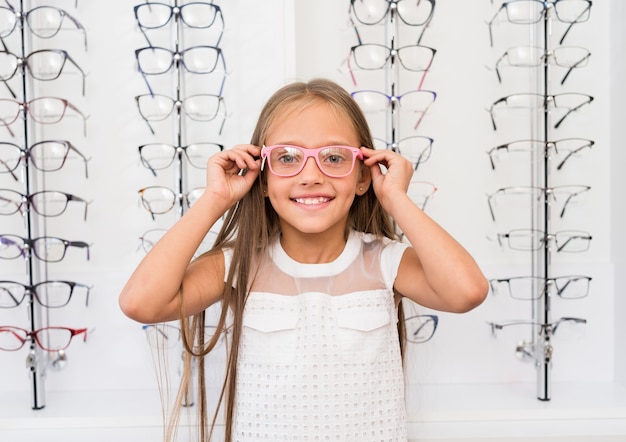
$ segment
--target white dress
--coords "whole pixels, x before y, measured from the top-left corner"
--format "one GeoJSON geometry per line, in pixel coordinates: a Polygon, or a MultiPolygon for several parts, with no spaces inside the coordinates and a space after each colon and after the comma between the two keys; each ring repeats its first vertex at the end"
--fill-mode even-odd
{"type": "Polygon", "coordinates": [[[238,442],[281,441],[406,441],[404,379],[397,330],[397,314],[392,288],[401,257],[407,245],[399,242],[378,240],[372,235],[352,232],[343,252],[335,261],[325,264],[301,264],[291,259],[276,240],[253,286],[245,307],[237,373],[233,439],[238,442]]]}

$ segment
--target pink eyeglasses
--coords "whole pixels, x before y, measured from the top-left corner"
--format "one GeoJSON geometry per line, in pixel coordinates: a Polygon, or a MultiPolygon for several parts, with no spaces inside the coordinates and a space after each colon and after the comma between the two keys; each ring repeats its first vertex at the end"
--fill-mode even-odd
{"type": "Polygon", "coordinates": [[[319,169],[326,175],[333,178],[339,178],[347,176],[353,171],[356,159],[363,159],[363,154],[359,148],[347,146],[324,146],[319,148],[311,149],[290,145],[276,145],[272,146],[263,146],[261,153],[262,163],[262,171],[267,160],[270,170],[274,175],[282,177],[290,177],[299,174],[303,169],[309,157],[314,158],[319,169]]]}

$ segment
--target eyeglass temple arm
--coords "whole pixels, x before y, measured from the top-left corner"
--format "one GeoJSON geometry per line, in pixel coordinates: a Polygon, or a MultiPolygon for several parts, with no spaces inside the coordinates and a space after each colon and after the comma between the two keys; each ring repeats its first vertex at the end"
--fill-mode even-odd
{"type": "MultiPolygon", "coordinates": [[[[16,93],[13,90],[10,86],[9,87],[8,81],[3,79],[2,81],[8,90],[12,97],[12,98],[16,99],[17,97],[16,93]]],[[[0,43],[1,43],[3,47],[5,52],[10,53],[10,52],[6,44],[5,45],[4,39],[0,37],[0,43]]],[[[13,133],[12,136],[14,136],[13,133]]]]}
{"type": "Polygon", "coordinates": [[[590,58],[590,53],[587,54],[587,55],[573,65],[569,67],[569,68],[566,73],[563,77],[560,83],[562,86],[573,70],[578,67],[583,63],[590,58]]]}
{"type": "Polygon", "coordinates": [[[9,168],[8,164],[0,159],[0,164],[2,164],[7,170],[7,172],[11,174],[15,181],[18,181],[18,178],[14,172],[14,171],[9,168]]]}
{"type": "Polygon", "coordinates": [[[66,245],[68,246],[72,246],[80,248],[86,248],[87,260],[91,259],[90,258],[90,245],[85,242],[81,241],[66,241],[66,245]]]}
{"type": "Polygon", "coordinates": [[[583,318],[571,317],[563,317],[559,319],[559,320],[552,324],[552,334],[554,335],[559,325],[564,322],[572,322],[578,324],[586,324],[587,320],[583,318]]]}
{"type": "Polygon", "coordinates": [[[88,220],[87,219],[87,213],[89,204],[93,201],[88,201],[84,199],[71,195],[68,194],[68,201],[72,201],[73,200],[79,202],[81,202],[85,204],[84,215],[84,221],[88,220]]]}
{"type": "Polygon", "coordinates": [[[83,128],[84,136],[86,136],[87,135],[86,128],[87,119],[90,117],[86,115],[70,102],[66,100],[64,100],[67,106],[77,113],[82,117],[83,121],[83,128]]]}
{"type": "MultiPolygon", "coordinates": [[[[89,50],[88,49],[87,36],[87,34],[83,25],[75,18],[69,14],[67,12],[63,11],[64,15],[70,20],[73,22],[77,29],[81,31],[83,34],[85,51],[89,50]]],[[[76,6],[78,1],[79,0],[76,0],[76,6]]]]}
{"type": "Polygon", "coordinates": [[[570,193],[566,200],[564,204],[560,213],[560,218],[563,218],[566,209],[571,200],[582,193],[583,192],[590,190],[590,187],[585,187],[585,188],[577,192],[570,193]]]}
{"type": "Polygon", "coordinates": [[[492,336],[495,337],[497,336],[497,330],[502,330],[503,328],[503,326],[494,322],[487,322],[487,325],[489,325],[491,330],[492,336]]]}
{"type": "MultiPolygon", "coordinates": [[[[7,128],[8,131],[11,136],[11,137],[15,138],[15,134],[14,133],[11,129],[9,125],[3,118],[0,118],[0,123],[7,128]]],[[[6,85],[6,82],[5,83],[6,85]]]]}
{"type": "Polygon", "coordinates": [[[12,299],[15,304],[15,306],[17,306],[21,303],[12,295],[11,291],[6,288],[2,287],[0,287],[0,291],[4,292],[5,293],[12,299]]]}
{"type": "Polygon", "coordinates": [[[557,170],[559,170],[563,167],[567,160],[576,154],[583,149],[587,147],[591,148],[595,143],[591,140],[590,142],[570,152],[561,162],[557,167],[557,170]]]}
{"type": "Polygon", "coordinates": [[[82,96],[85,96],[86,88],[86,78],[87,74],[85,72],[75,61],[67,52],[64,52],[65,57],[79,70],[82,76],[82,96]]]}
{"type": "Polygon", "coordinates": [[[589,10],[591,6],[590,1],[588,5],[576,18],[576,19],[571,22],[564,33],[559,41],[559,45],[563,44],[563,42],[571,29],[572,29],[573,25],[578,23],[578,20],[586,14],[589,10]]]}
{"type": "Polygon", "coordinates": [[[591,103],[594,99],[594,97],[590,96],[589,95],[589,100],[582,103],[575,107],[568,110],[557,122],[554,126],[555,129],[559,128],[559,127],[568,116],[573,112],[577,111],[582,107],[587,104],[591,103]]]}
{"type": "Polygon", "coordinates": [[[80,329],[69,329],[71,334],[71,338],[78,335],[83,334],[83,342],[86,342],[87,340],[88,331],[87,328],[82,328],[80,329]]]}
{"type": "MultiPolygon", "coordinates": [[[[76,284],[75,282],[74,286],[76,286],[84,287],[86,291],[85,305],[87,308],[89,304],[89,300],[90,292],[92,287],[82,284],[76,284]]],[[[73,292],[73,288],[75,287],[71,287],[73,292]]]]}

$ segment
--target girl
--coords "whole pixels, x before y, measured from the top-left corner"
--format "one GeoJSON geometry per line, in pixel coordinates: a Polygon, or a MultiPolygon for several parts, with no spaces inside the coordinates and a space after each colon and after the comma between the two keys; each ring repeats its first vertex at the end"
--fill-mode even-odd
{"type": "MultiPolygon", "coordinates": [[[[483,302],[489,285],[475,262],[462,246],[417,207],[406,194],[413,170],[409,161],[389,150],[373,151],[371,135],[363,113],[345,90],[326,79],[287,85],[273,94],[262,111],[250,143],[215,154],[208,162],[206,192],[144,257],[120,294],[120,306],[127,316],[142,323],[152,323],[181,319],[186,350],[202,357],[218,342],[219,332],[204,345],[204,310],[221,300],[222,312],[217,328],[231,337],[224,384],[219,402],[225,401],[225,440],[247,441],[272,440],[406,441],[402,355],[403,318],[400,301],[403,296],[425,307],[450,312],[466,312],[483,302]],[[226,217],[213,249],[189,263],[204,237],[225,212],[226,217]],[[396,240],[394,222],[411,244],[396,240]],[[186,331],[189,317],[194,319],[186,331]]],[[[203,375],[200,370],[201,440],[210,438],[215,418],[207,435],[203,375]]]]}

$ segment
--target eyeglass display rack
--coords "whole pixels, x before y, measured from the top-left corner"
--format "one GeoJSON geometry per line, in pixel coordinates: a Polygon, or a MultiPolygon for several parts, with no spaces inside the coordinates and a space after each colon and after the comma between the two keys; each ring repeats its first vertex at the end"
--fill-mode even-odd
{"type": "MultiPolygon", "coordinates": [[[[38,38],[53,38],[62,27],[62,18],[58,24],[59,28],[54,33],[47,29],[40,35],[35,28],[40,22],[29,23],[27,27],[28,14],[36,9],[49,11],[53,10],[61,17],[68,15],[66,11],[52,6],[32,5],[28,1],[20,0],[18,7],[8,3],[3,7],[7,12],[15,12],[15,29],[2,39],[4,52],[17,58],[16,70],[19,86],[15,92],[9,85],[8,80],[2,80],[14,99],[21,100],[19,111],[22,115],[22,134],[12,132],[8,123],[4,125],[13,138],[19,138],[22,143],[21,147],[12,140],[6,142],[20,148],[23,153],[15,160],[17,169],[11,172],[16,181],[22,181],[22,187],[25,197],[22,197],[25,242],[34,240],[37,232],[46,232],[48,228],[45,215],[34,216],[33,203],[29,198],[36,187],[45,192],[46,182],[31,164],[30,149],[31,143],[41,132],[35,130],[34,124],[29,124],[29,114],[36,118],[30,106],[30,92],[35,90],[32,80],[35,76],[30,65],[27,57],[37,51],[29,51],[35,33],[38,38]],[[8,47],[14,44],[20,48],[16,50],[8,47]],[[14,32],[19,36],[11,37],[14,32]]],[[[44,308],[31,288],[49,274],[48,261],[35,258],[36,253],[32,244],[25,244],[22,252],[25,262],[25,276],[28,281],[27,299],[28,333],[26,340],[29,350],[26,360],[26,367],[29,372],[31,395],[31,409],[40,410],[46,406],[45,391],[46,374],[49,367],[62,368],[66,360],[65,351],[44,350],[40,343],[52,348],[55,344],[49,342],[52,338],[43,333],[33,333],[49,326],[49,308],[44,308]]],[[[45,78],[50,73],[44,73],[38,80],[54,80],[60,76],[63,64],[57,75],[52,78],[45,78]]],[[[48,51],[64,53],[64,62],[70,58],[66,51],[56,50],[48,51]]],[[[73,106],[64,101],[65,107],[73,106]]],[[[88,333],[85,328],[80,333],[88,333]]],[[[47,115],[38,115],[43,119],[47,115]]],[[[85,33],[85,50],[87,49],[85,33]]],[[[67,194],[68,199],[74,196],[67,194]]]]}
{"type": "MultiPolygon", "coordinates": [[[[222,93],[227,73],[220,44],[224,30],[224,18],[220,6],[212,2],[186,3],[176,0],[172,3],[153,3],[149,1],[135,6],[135,15],[139,28],[149,45],[146,49],[155,47],[149,37],[167,31],[172,58],[170,67],[159,74],[151,73],[150,75],[168,74],[172,69],[173,84],[168,85],[174,92],[174,121],[172,130],[175,143],[174,183],[178,205],[176,220],[185,214],[185,199],[189,200],[188,187],[192,179],[188,174],[184,158],[187,154],[184,149],[189,131],[184,122],[184,90],[190,86],[195,86],[185,76],[185,71],[194,74],[212,74],[216,68],[219,58],[223,58],[224,70],[219,87],[219,93],[212,96],[219,100],[214,117],[201,123],[215,124],[222,98],[222,93]],[[215,66],[205,72],[197,72],[185,65],[184,55],[186,50],[200,48],[200,46],[184,47],[186,39],[192,31],[215,31],[216,26],[222,26],[216,42],[211,46],[201,47],[215,49],[216,57],[215,66]],[[207,8],[212,9],[213,20],[209,20],[207,8]],[[182,9],[187,7],[193,9],[187,13],[182,9]],[[222,24],[215,24],[219,15],[222,24]],[[197,17],[205,14],[207,17],[197,17]]],[[[188,381],[182,404],[187,407],[193,406],[195,401],[194,382],[188,381]]],[[[182,361],[186,366],[191,364],[192,377],[195,373],[197,361],[182,347],[182,361]]],[[[137,56],[138,71],[143,75],[151,95],[155,95],[151,86],[137,56]]],[[[223,149],[222,144],[210,142],[216,148],[223,149]]],[[[154,219],[155,214],[144,201],[144,205],[152,214],[154,219]]],[[[222,136],[223,120],[217,135],[222,136]]],[[[206,40],[204,37],[200,37],[203,46],[206,40]]],[[[204,158],[204,168],[206,168],[206,158],[204,158]]],[[[144,165],[149,166],[143,158],[144,165]]],[[[214,85],[209,81],[208,86],[214,85]]],[[[159,363],[168,363],[163,360],[159,363]]],[[[150,167],[154,174],[154,169],[150,167]]]]}
{"type": "MultiPolygon", "coordinates": [[[[555,98],[551,82],[552,75],[550,58],[553,53],[552,28],[555,19],[551,13],[556,13],[554,4],[542,4],[542,16],[540,20],[514,21],[509,18],[509,25],[523,25],[528,27],[530,35],[540,40],[543,51],[540,64],[536,67],[517,65],[531,69],[531,74],[537,74],[537,92],[544,105],[537,110],[537,127],[529,129],[536,134],[537,141],[544,147],[532,153],[531,178],[531,186],[542,189],[541,197],[531,208],[532,236],[541,233],[541,247],[531,250],[531,259],[532,277],[537,279],[537,285],[531,289],[533,293],[532,314],[533,320],[529,322],[532,329],[532,337],[530,341],[523,341],[517,345],[516,351],[521,360],[532,360],[537,370],[537,399],[541,401],[550,401],[552,396],[552,366],[554,351],[552,339],[559,323],[552,320],[551,284],[554,284],[552,259],[554,254],[553,243],[554,237],[552,223],[555,211],[552,202],[552,152],[555,144],[553,134],[565,117],[554,123],[551,118],[552,102],[555,98]]],[[[568,27],[558,43],[560,46],[573,25],[587,21],[592,3],[585,1],[582,9],[570,19],[559,18],[568,27]]],[[[578,320],[583,323],[587,321],[579,318],[563,318],[559,320],[578,320]]],[[[500,5],[497,14],[507,7],[506,2],[500,5]]],[[[570,70],[579,67],[578,63],[572,66],[568,66],[570,70]]],[[[527,6],[528,11],[523,12],[530,14],[531,6],[527,6]]],[[[567,109],[569,113],[578,109],[567,109]]],[[[567,6],[564,1],[563,8],[567,6]]]]}
{"type": "MultiPolygon", "coordinates": [[[[412,162],[416,172],[420,164],[429,159],[434,139],[429,137],[418,135],[419,126],[437,96],[435,91],[423,89],[423,83],[435,56],[436,50],[421,43],[426,31],[434,16],[436,0],[430,0],[413,4],[409,2],[359,2],[351,0],[348,14],[349,22],[355,33],[358,44],[352,47],[346,60],[352,79],[353,87],[357,85],[354,69],[362,73],[375,73],[375,78],[368,84],[383,84],[383,90],[353,90],[352,95],[360,106],[370,121],[375,143],[384,141],[380,148],[385,147],[401,154],[412,162]],[[375,102],[382,100],[387,100],[387,105],[382,126],[379,118],[369,118],[371,108],[377,108],[375,102]],[[414,113],[419,115],[409,137],[401,136],[409,126],[400,118],[401,110],[404,115],[414,113]],[[383,29],[382,41],[370,41],[380,39],[380,32],[373,38],[369,35],[365,42],[360,34],[383,29]],[[401,147],[402,143],[410,140],[413,145],[405,149],[401,147]],[[409,89],[402,89],[401,83],[410,83],[409,89]],[[384,134],[385,140],[376,137],[377,131],[384,134]],[[363,56],[368,60],[360,63],[358,59],[363,56]],[[402,57],[399,51],[406,51],[407,55],[402,57]],[[406,40],[410,44],[402,46],[406,40]],[[355,67],[351,67],[351,57],[355,67]],[[428,97],[425,101],[418,97],[428,97]],[[410,102],[401,104],[401,100],[410,102]],[[422,60],[426,54],[427,61],[422,60]]],[[[436,190],[432,183],[413,180],[409,192],[413,200],[423,209],[436,190]]],[[[380,116],[379,109],[375,109],[375,117],[380,116]]]]}

